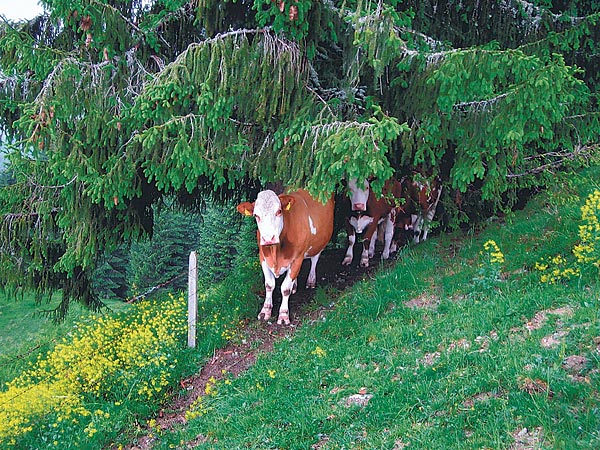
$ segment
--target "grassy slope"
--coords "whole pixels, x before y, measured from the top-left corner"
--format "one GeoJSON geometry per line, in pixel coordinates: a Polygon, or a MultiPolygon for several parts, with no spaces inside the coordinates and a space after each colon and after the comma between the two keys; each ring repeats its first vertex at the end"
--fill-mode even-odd
{"type": "MultiPolygon", "coordinates": [[[[197,417],[179,432],[162,435],[157,448],[181,447],[191,440],[197,448],[368,449],[409,449],[600,448],[600,372],[599,288],[597,275],[559,285],[540,284],[534,262],[559,253],[567,256],[577,239],[581,205],[599,177],[600,170],[595,169],[540,196],[504,223],[493,222],[480,232],[439,236],[404,252],[393,267],[382,270],[375,280],[360,284],[335,301],[334,310],[299,330],[294,337],[280,343],[273,353],[262,358],[245,375],[217,386],[218,394],[207,396],[196,408],[197,417]],[[480,253],[486,240],[495,239],[506,258],[502,270],[505,280],[481,286],[473,282],[482,260],[480,253]],[[567,369],[563,363],[571,355],[585,356],[583,367],[567,369]],[[355,394],[372,395],[366,407],[349,404],[355,394]],[[553,336],[558,343],[548,349],[541,345],[543,337],[553,336]]],[[[321,292],[321,300],[328,301],[326,292],[321,292]]]]}

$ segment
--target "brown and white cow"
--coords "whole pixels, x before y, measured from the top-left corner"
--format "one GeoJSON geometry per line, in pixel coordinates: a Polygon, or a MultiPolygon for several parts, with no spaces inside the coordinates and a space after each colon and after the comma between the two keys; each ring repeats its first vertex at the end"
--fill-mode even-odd
{"type": "Polygon", "coordinates": [[[392,241],[394,232],[394,211],[398,203],[402,201],[402,192],[401,185],[396,179],[390,179],[385,182],[382,197],[378,199],[370,188],[369,181],[365,180],[360,184],[355,178],[348,181],[352,214],[347,220],[346,228],[348,235],[348,247],[342,265],[351,265],[353,258],[353,250],[356,239],[356,233],[363,234],[363,248],[360,263],[361,267],[368,267],[369,259],[373,257],[378,230],[380,224],[384,235],[384,247],[382,257],[385,259],[389,258],[390,251],[394,251],[394,246],[392,241]]]}
{"type": "Polygon", "coordinates": [[[404,177],[401,182],[404,197],[408,199],[407,207],[397,212],[396,228],[402,227],[406,230],[411,230],[413,235],[413,242],[418,243],[427,239],[430,226],[436,211],[442,191],[442,187],[440,179],[436,177],[431,180],[416,176],[412,178],[404,177]]]}
{"type": "Polygon", "coordinates": [[[330,240],[333,230],[334,201],[332,197],[325,205],[312,198],[306,190],[301,190],[277,196],[272,190],[260,191],[254,203],[244,202],[237,205],[237,211],[246,216],[253,216],[256,220],[258,228],[257,235],[259,250],[259,257],[265,281],[265,301],[257,319],[270,319],[273,305],[272,296],[278,276],[286,274],[281,286],[282,299],[277,324],[290,324],[288,303],[290,295],[296,291],[297,279],[304,258],[310,258],[311,264],[306,286],[313,289],[316,284],[316,267],[320,254],[330,240]]]}
{"type": "Polygon", "coordinates": [[[441,194],[442,189],[440,180],[436,178],[431,182],[422,177],[405,177],[400,181],[393,179],[387,180],[384,185],[381,198],[377,198],[371,189],[368,181],[364,180],[361,186],[356,180],[350,180],[348,186],[351,196],[352,215],[347,219],[348,248],[342,264],[347,265],[351,264],[353,257],[353,248],[356,238],[356,234],[364,231],[363,246],[360,265],[366,268],[374,254],[376,238],[378,233],[384,233],[384,246],[382,258],[387,259],[391,253],[395,252],[399,243],[406,241],[406,236],[410,236],[415,243],[426,240],[441,194]]]}

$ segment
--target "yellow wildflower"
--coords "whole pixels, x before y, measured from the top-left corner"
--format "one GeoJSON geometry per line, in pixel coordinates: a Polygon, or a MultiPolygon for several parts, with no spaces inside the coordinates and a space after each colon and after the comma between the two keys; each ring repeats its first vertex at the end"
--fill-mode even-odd
{"type": "Polygon", "coordinates": [[[310,353],[317,356],[320,358],[322,358],[326,356],[327,354],[327,352],[319,346],[316,346],[315,350],[314,350],[310,353]]]}

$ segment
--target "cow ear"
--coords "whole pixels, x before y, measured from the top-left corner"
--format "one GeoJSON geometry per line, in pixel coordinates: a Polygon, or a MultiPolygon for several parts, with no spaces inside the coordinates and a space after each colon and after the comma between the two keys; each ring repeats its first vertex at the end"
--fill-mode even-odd
{"type": "Polygon", "coordinates": [[[245,216],[252,216],[253,214],[254,204],[249,202],[242,202],[244,203],[240,203],[237,207],[238,212],[245,216]]]}
{"type": "Polygon", "coordinates": [[[295,203],[295,198],[289,195],[281,195],[279,196],[281,203],[282,207],[285,211],[289,211],[294,203],[295,203]]]}

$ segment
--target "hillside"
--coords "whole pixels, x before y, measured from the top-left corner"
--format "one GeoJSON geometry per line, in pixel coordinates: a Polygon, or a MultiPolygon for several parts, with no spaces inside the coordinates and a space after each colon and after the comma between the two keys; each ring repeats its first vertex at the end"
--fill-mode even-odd
{"type": "MultiPolygon", "coordinates": [[[[201,393],[174,427],[165,431],[159,417],[149,421],[137,445],[152,443],[154,448],[169,448],[392,449],[460,449],[599,448],[600,325],[597,318],[600,299],[597,267],[573,277],[571,270],[577,266],[571,250],[580,241],[581,209],[587,196],[598,188],[598,167],[579,175],[562,178],[556,187],[532,200],[523,211],[490,221],[484,228],[434,237],[422,245],[403,250],[394,264],[383,268],[375,275],[334,298],[327,289],[321,290],[303,325],[292,333],[275,326],[259,327],[272,330],[279,337],[272,352],[262,354],[246,372],[228,369],[196,387],[201,393]],[[550,284],[548,273],[558,278],[550,284]]],[[[170,412],[167,406],[159,416],[170,412]]]]}
{"type": "Polygon", "coordinates": [[[3,381],[15,377],[0,394],[0,447],[24,449],[55,448],[72,449],[104,448],[317,449],[528,449],[535,448],[594,449],[600,447],[599,378],[600,345],[598,268],[600,224],[600,167],[556,178],[556,186],[532,199],[523,210],[464,231],[434,236],[423,244],[403,249],[395,259],[367,273],[356,267],[342,269],[334,252],[324,258],[319,289],[309,295],[301,289],[292,298],[292,327],[261,323],[255,320],[261,299],[260,272],[255,259],[231,272],[224,282],[202,290],[198,332],[199,348],[186,350],[185,296],[160,294],[155,300],[137,302],[123,311],[84,319],[51,334],[36,335],[38,317],[29,317],[21,335],[32,337],[18,345],[15,314],[28,304],[4,302],[1,313],[10,335],[2,338],[13,347],[2,357],[3,381]]]}

